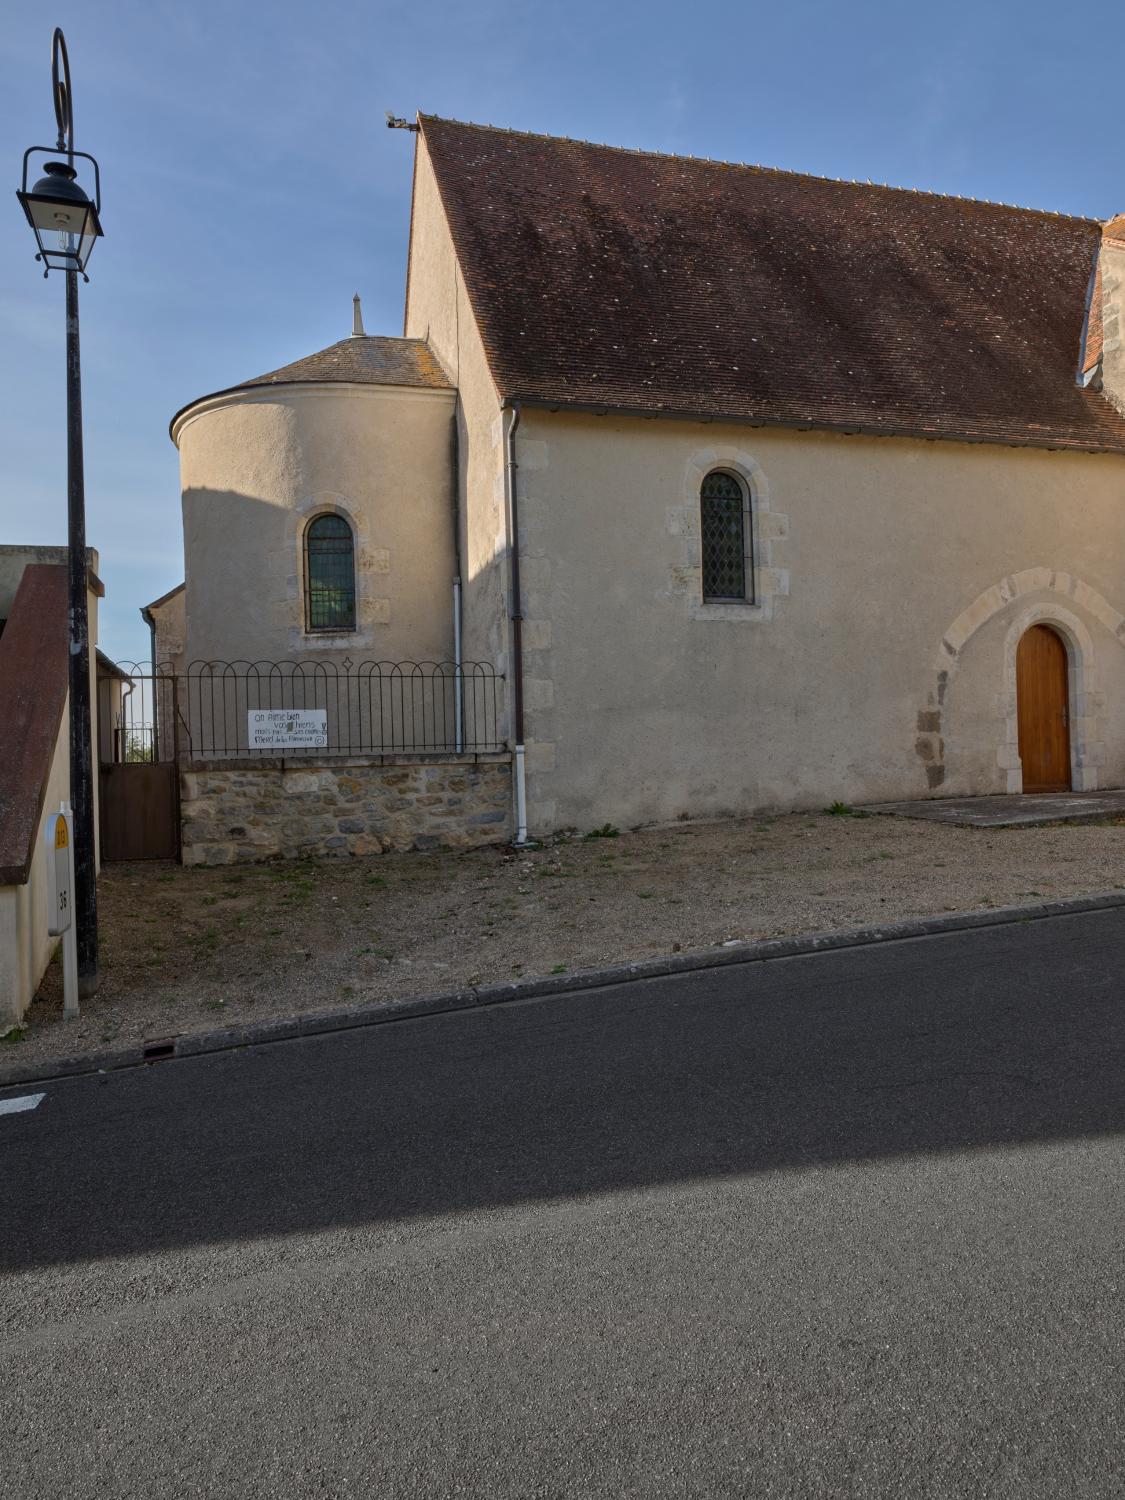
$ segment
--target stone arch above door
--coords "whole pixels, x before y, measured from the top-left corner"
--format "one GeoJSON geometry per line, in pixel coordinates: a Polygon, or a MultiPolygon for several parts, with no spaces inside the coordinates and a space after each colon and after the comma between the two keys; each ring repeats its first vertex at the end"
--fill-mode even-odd
{"type": "Polygon", "coordinates": [[[1104,762],[1104,748],[1099,737],[1098,715],[1104,701],[1097,685],[1093,641],[1086,624],[1061,601],[1073,601],[1099,621],[1120,642],[1125,643],[1125,617],[1096,590],[1070,573],[1040,567],[1012,573],[980,594],[946,629],[935,657],[933,685],[918,716],[915,750],[925,768],[929,790],[937,790],[945,780],[942,718],[950,685],[965,647],[980,628],[1028,594],[1048,592],[1058,598],[1030,602],[1014,616],[1005,637],[1003,671],[1000,698],[1002,729],[997,761],[1006,774],[1008,792],[1022,791],[1022,771],[1019,757],[1016,687],[1016,650],[1021,636],[1034,623],[1053,625],[1068,649],[1072,770],[1074,790],[1096,790],[1099,766],[1104,762]]]}

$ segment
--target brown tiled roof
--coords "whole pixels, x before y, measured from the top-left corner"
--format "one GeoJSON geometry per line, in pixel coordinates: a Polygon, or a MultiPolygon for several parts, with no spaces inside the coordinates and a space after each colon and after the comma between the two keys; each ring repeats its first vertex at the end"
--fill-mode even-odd
{"type": "Polygon", "coordinates": [[[347,338],[316,353],[273,371],[195,399],[176,412],[170,423],[170,432],[175,436],[177,422],[193,407],[204,401],[253,387],[314,383],[336,383],[386,385],[431,389],[452,389],[451,382],[425,340],[367,335],[347,338]]]}
{"type": "Polygon", "coordinates": [[[490,366],[501,395],[533,402],[803,426],[1125,452],[1125,420],[1099,392],[1076,384],[1087,293],[1101,231],[1098,221],[772,170],[645,153],[419,117],[490,366]]]}
{"type": "Polygon", "coordinates": [[[425,340],[394,337],[360,336],[347,338],[314,354],[274,371],[244,382],[237,388],[288,383],[321,382],[340,382],[448,389],[451,383],[425,340]]]}

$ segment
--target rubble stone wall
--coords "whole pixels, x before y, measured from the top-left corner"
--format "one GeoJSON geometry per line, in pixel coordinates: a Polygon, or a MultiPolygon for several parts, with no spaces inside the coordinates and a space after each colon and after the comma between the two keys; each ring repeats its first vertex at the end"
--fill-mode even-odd
{"type": "Polygon", "coordinates": [[[181,774],[182,857],[185,865],[214,865],[297,857],[367,856],[389,851],[466,848],[505,840],[511,833],[511,766],[509,754],[482,756],[401,756],[322,764],[284,758],[190,763],[181,774]]]}

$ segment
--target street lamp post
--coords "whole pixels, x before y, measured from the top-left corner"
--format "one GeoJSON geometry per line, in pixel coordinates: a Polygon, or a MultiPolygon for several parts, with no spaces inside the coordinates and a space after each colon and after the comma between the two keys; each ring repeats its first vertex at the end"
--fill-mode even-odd
{"type": "Polygon", "coordinates": [[[65,274],[66,311],[68,522],[68,623],[70,784],[74,831],[75,887],[79,993],[87,996],[97,987],[98,957],[89,638],[87,599],[88,576],[85,523],[78,292],[78,276],[88,281],[85,268],[96,239],[101,236],[100,174],[94,157],[74,150],[71,78],[63,31],[55,29],[52,42],[52,85],[58,134],[56,148],[33,147],[24,153],[22,185],[17,195],[39,243],[36,258],[43,265],[45,278],[52,269],[65,274]],[[77,181],[75,158],[90,162],[94,172],[94,198],[92,202],[77,181]],[[46,161],[42,178],[28,188],[29,158],[64,154],[67,159],[46,161]]]}

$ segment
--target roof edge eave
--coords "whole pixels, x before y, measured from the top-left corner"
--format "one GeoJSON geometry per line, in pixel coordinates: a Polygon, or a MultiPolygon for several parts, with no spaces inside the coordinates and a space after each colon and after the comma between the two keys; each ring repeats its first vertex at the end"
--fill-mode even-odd
{"type": "Polygon", "coordinates": [[[964,443],[975,445],[1024,448],[1125,456],[1125,437],[1120,444],[1091,444],[1088,440],[1033,435],[1023,436],[932,430],[903,424],[874,426],[856,421],[831,422],[824,419],[794,420],[756,415],[721,413],[703,413],[697,410],[665,408],[655,409],[608,402],[601,403],[572,401],[556,397],[526,396],[513,393],[500,395],[502,408],[518,404],[522,407],[555,412],[570,412],[602,416],[615,415],[650,420],[673,420],[705,426],[716,424],[806,432],[827,432],[842,436],[862,436],[964,443]]]}
{"type": "Polygon", "coordinates": [[[394,391],[429,397],[446,397],[456,399],[458,389],[454,386],[432,386],[407,383],[313,379],[250,382],[225,388],[197,397],[179,409],[170,420],[168,430],[171,441],[178,447],[179,435],[193,411],[212,402],[225,402],[230,398],[247,398],[280,389],[372,391],[394,391]]]}

